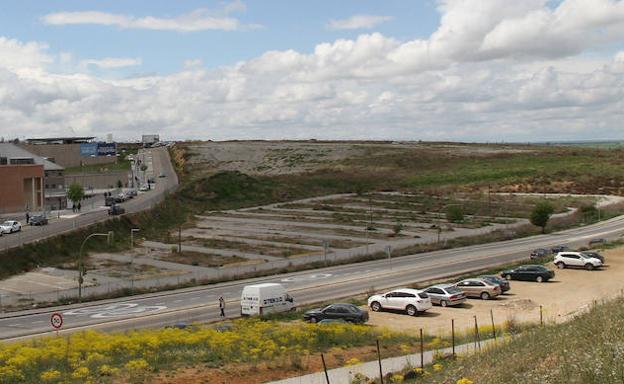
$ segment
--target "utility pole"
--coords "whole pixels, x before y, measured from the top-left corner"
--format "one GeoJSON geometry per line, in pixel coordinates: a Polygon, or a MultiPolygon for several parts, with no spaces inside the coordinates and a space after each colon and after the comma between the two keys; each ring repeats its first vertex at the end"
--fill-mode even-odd
{"type": "Polygon", "coordinates": [[[178,231],[178,253],[181,253],[182,251],[181,231],[181,226],[179,226],[178,231]]]}

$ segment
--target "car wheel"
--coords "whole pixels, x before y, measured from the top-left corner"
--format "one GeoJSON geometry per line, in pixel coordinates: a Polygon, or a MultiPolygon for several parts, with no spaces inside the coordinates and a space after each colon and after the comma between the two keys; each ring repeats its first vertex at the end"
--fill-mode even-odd
{"type": "Polygon", "coordinates": [[[585,269],[590,271],[594,269],[594,266],[593,265],[588,263],[588,264],[585,265],[585,269]]]}
{"type": "Polygon", "coordinates": [[[480,294],[480,298],[483,300],[489,300],[491,296],[490,295],[488,292],[483,292],[480,294]]]}
{"type": "Polygon", "coordinates": [[[512,278],[513,277],[509,274],[508,273],[505,277],[506,280],[511,280],[512,278]]]}
{"type": "Polygon", "coordinates": [[[381,311],[382,307],[380,303],[378,302],[373,302],[370,307],[374,312],[378,312],[381,311]]]}
{"type": "Polygon", "coordinates": [[[542,276],[537,276],[536,280],[538,283],[542,283],[544,280],[542,276]]]}
{"type": "Polygon", "coordinates": [[[311,317],[309,320],[310,323],[317,323],[318,321],[318,319],[314,317],[311,317]]]}
{"type": "Polygon", "coordinates": [[[563,269],[565,268],[565,264],[561,262],[557,262],[559,263],[556,263],[557,268],[559,269],[563,269]]]}
{"type": "Polygon", "coordinates": [[[406,313],[411,316],[416,316],[418,312],[415,306],[411,305],[408,305],[406,308],[406,313]]]}
{"type": "Polygon", "coordinates": [[[448,302],[445,300],[441,300],[440,304],[442,307],[446,307],[448,306],[448,302]]]}

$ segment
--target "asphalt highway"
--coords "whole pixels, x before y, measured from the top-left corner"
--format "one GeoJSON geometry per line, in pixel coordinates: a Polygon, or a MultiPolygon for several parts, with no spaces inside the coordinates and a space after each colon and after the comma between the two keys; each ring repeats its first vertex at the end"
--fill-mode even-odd
{"type": "MultiPolygon", "coordinates": [[[[378,291],[500,265],[520,260],[528,260],[528,254],[532,249],[549,247],[561,244],[572,246],[586,245],[591,238],[616,239],[624,234],[624,215],[593,225],[571,229],[556,233],[500,242],[425,253],[401,257],[278,275],[267,277],[235,281],[213,285],[119,299],[52,308],[9,313],[0,316],[0,338],[8,341],[24,339],[53,333],[49,320],[52,313],[57,312],[63,314],[64,324],[60,334],[89,329],[112,330],[124,330],[151,327],[159,327],[196,321],[213,321],[218,319],[218,297],[223,296],[226,301],[226,312],[228,319],[239,316],[239,299],[243,286],[258,282],[278,282],[284,284],[299,305],[348,297],[371,290],[378,291]]],[[[549,283],[543,283],[546,290],[549,283]]]]}
{"type": "MultiPolygon", "coordinates": [[[[173,191],[178,185],[177,176],[171,164],[167,150],[163,147],[145,150],[144,156],[150,167],[148,171],[153,174],[156,180],[153,190],[140,194],[136,197],[121,204],[125,208],[127,213],[132,213],[147,209],[163,199],[165,193],[173,191]],[[162,173],[167,177],[161,178],[157,177],[162,173]]],[[[106,209],[87,212],[70,219],[51,219],[48,225],[36,227],[26,226],[22,218],[23,230],[12,234],[6,234],[0,237],[0,249],[2,250],[37,241],[71,231],[77,228],[90,225],[110,218],[106,209]]]]}

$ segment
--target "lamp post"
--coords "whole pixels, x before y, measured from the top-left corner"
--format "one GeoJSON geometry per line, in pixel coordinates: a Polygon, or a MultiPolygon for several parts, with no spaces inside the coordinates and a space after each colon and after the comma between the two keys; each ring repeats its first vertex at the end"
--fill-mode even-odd
{"type": "Polygon", "coordinates": [[[131,228],[130,231],[131,247],[131,251],[134,247],[134,234],[135,232],[139,232],[141,230],[138,228],[131,228]]]}
{"type": "Polygon", "coordinates": [[[89,239],[93,237],[107,237],[110,244],[112,236],[112,231],[107,233],[93,233],[89,235],[84,239],[82,243],[79,251],[78,266],[78,302],[81,303],[82,294],[82,290],[83,278],[85,274],[84,271],[84,267],[82,257],[84,246],[89,239]]]}

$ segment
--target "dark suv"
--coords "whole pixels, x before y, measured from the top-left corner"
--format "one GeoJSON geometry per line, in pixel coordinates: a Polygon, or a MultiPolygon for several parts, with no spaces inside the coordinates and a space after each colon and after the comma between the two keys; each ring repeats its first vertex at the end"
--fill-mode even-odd
{"type": "Polygon", "coordinates": [[[541,265],[524,265],[509,270],[503,271],[501,274],[502,277],[508,280],[519,280],[543,282],[547,281],[555,277],[555,272],[541,265]]]}
{"type": "Polygon", "coordinates": [[[314,323],[327,319],[340,319],[348,322],[357,323],[364,323],[369,320],[369,315],[367,311],[363,310],[352,304],[345,304],[340,303],[329,305],[321,309],[315,309],[305,312],[303,316],[304,320],[314,323]]]}
{"type": "Polygon", "coordinates": [[[118,205],[114,204],[109,208],[108,213],[109,215],[113,216],[117,215],[121,215],[125,213],[125,209],[122,207],[118,205]]]}

